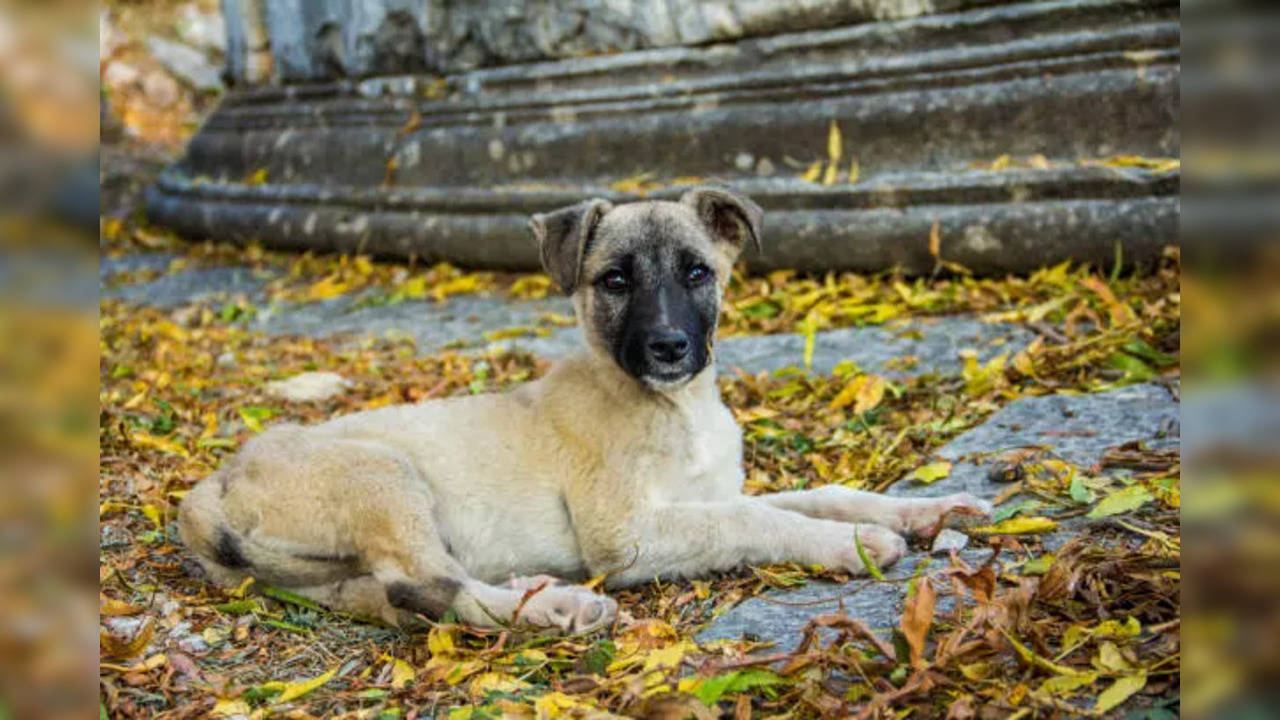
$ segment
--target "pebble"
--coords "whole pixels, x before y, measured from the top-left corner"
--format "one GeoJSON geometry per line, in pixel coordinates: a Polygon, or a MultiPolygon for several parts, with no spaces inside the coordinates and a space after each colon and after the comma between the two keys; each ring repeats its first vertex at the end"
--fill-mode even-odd
{"type": "Polygon", "coordinates": [[[340,375],[330,372],[306,372],[287,379],[268,382],[266,388],[269,393],[286,400],[300,402],[324,400],[342,393],[350,386],[350,382],[340,375]]]}
{"type": "Polygon", "coordinates": [[[931,547],[931,552],[937,554],[948,553],[953,550],[958,551],[963,550],[969,544],[969,536],[963,533],[950,528],[943,528],[935,538],[931,547]]]}

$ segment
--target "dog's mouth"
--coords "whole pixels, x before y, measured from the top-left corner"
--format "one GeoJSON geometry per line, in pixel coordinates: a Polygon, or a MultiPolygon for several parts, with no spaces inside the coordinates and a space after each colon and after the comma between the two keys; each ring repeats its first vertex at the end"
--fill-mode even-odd
{"type": "Polygon", "coordinates": [[[691,370],[685,369],[673,370],[656,370],[645,373],[642,379],[648,382],[666,384],[664,385],[682,384],[692,379],[696,373],[691,370]]]}

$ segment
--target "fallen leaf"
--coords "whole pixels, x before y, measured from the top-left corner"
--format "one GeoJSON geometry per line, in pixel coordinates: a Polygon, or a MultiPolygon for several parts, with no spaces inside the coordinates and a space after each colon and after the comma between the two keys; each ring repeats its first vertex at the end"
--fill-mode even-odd
{"type": "Polygon", "coordinates": [[[326,684],[336,675],[338,668],[336,667],[316,677],[306,680],[286,684],[281,693],[276,699],[277,704],[287,702],[307,694],[326,684]]]}
{"type": "Polygon", "coordinates": [[[1097,699],[1093,709],[1097,713],[1105,713],[1118,706],[1133,695],[1140,691],[1145,687],[1147,680],[1145,673],[1140,673],[1122,677],[1116,680],[1114,684],[1100,694],[1097,699]]]}
{"type": "Polygon", "coordinates": [[[1098,518],[1110,516],[1134,510],[1153,500],[1154,496],[1144,486],[1135,484],[1113,492],[1104,497],[1087,515],[1091,518],[1098,518]]]}
{"type": "Polygon", "coordinates": [[[968,528],[970,533],[985,535],[1024,534],[1040,534],[1053,531],[1058,527],[1058,523],[1051,519],[1043,517],[1015,517],[990,525],[968,528]]]}
{"type": "Polygon", "coordinates": [[[926,638],[933,621],[936,594],[929,576],[920,578],[916,585],[915,592],[907,598],[900,620],[900,628],[908,643],[910,663],[913,667],[921,667],[926,638]]]}
{"type": "Polygon", "coordinates": [[[930,484],[948,476],[952,468],[952,463],[948,461],[937,461],[920,467],[911,472],[906,478],[922,484],[930,484]]]}

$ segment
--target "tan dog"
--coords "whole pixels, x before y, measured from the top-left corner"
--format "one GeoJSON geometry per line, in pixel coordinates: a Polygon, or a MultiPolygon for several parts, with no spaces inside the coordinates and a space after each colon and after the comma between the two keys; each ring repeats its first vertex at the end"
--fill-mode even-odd
{"type": "Polygon", "coordinates": [[[863,572],[853,535],[878,564],[891,564],[907,551],[902,535],[928,527],[947,511],[961,506],[989,512],[989,505],[968,495],[903,500],[836,486],[756,497],[742,495],[742,433],[718,394],[711,354],[720,302],[733,263],[747,242],[759,243],[762,212],[751,200],[727,191],[700,187],[675,202],[645,202],[619,206],[597,199],[531,219],[545,268],[572,298],[588,348],[554,367],[546,377],[505,394],[463,397],[358,413],[311,427],[276,425],[247,443],[241,452],[188,494],[180,511],[180,533],[216,582],[236,583],[248,575],[288,588],[338,610],[400,623],[418,612],[435,618],[451,608],[464,621],[485,627],[512,621],[574,632],[595,629],[613,620],[617,603],[580,586],[552,584],[523,601],[526,591],[551,581],[540,573],[573,580],[608,573],[608,586],[626,586],[661,578],[694,577],[751,564],[793,561],[863,572]]]}

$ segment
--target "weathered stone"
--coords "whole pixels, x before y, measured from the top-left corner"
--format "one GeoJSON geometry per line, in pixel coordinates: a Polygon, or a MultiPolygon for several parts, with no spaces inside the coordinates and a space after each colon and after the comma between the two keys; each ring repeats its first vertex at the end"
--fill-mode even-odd
{"type": "MultiPolygon", "coordinates": [[[[929,562],[934,569],[941,569],[941,562],[922,555],[911,555],[884,571],[886,582],[858,578],[848,583],[811,582],[798,589],[769,591],[760,597],[749,598],[714,620],[695,637],[698,642],[725,639],[751,638],[775,644],[762,652],[789,652],[799,644],[803,628],[814,616],[842,611],[863,622],[887,639],[892,628],[897,626],[906,594],[908,582],[922,562],[929,562]]],[[[949,612],[955,605],[948,586],[938,582],[937,613],[949,612]]],[[[967,550],[959,554],[971,566],[980,564],[990,554],[989,550],[967,550]]],[[[823,629],[818,636],[825,640],[833,636],[835,631],[823,629]]]]}
{"type": "MultiPolygon", "coordinates": [[[[828,375],[838,363],[848,360],[856,363],[860,369],[897,379],[910,376],[957,373],[961,367],[961,349],[974,349],[982,363],[1004,352],[1016,352],[1031,342],[1032,334],[1016,325],[985,323],[969,316],[946,316],[913,320],[911,322],[824,331],[815,335],[812,371],[828,375]]],[[[719,365],[727,370],[736,366],[752,372],[803,365],[804,337],[798,334],[730,337],[718,341],[716,352],[719,365]]]]}
{"type": "Polygon", "coordinates": [[[203,13],[195,3],[188,3],[179,8],[176,28],[180,38],[189,45],[209,51],[226,52],[227,29],[222,13],[203,13]]]}
{"type": "Polygon", "coordinates": [[[224,87],[217,69],[201,51],[184,44],[153,36],[148,39],[148,47],[152,55],[169,70],[194,89],[204,91],[220,91],[224,87]]]}
{"type": "Polygon", "coordinates": [[[966,491],[987,499],[998,494],[1007,486],[990,478],[992,454],[1023,448],[1046,447],[1055,457],[1083,468],[1096,465],[1107,448],[1135,440],[1144,441],[1153,448],[1177,445],[1180,441],[1178,426],[1180,406],[1168,389],[1155,383],[1122,387],[1102,393],[1079,395],[1055,395],[1021,398],[1007,405],[982,424],[963,434],[937,451],[936,456],[955,462],[948,477],[927,485],[904,481],[892,485],[887,492],[892,495],[930,496],[966,491]]]}
{"type": "Polygon", "coordinates": [[[255,296],[265,288],[265,279],[258,272],[242,267],[218,267],[206,269],[193,270],[164,276],[148,283],[124,285],[103,289],[102,295],[155,306],[170,307],[196,302],[225,300],[240,296],[255,296]]]}
{"type": "Polygon", "coordinates": [[[243,29],[228,57],[231,66],[249,73],[255,27],[269,28],[275,72],[300,84],[240,88],[225,101],[147,198],[152,217],[188,235],[257,239],[282,247],[441,258],[472,266],[529,269],[538,262],[526,235],[527,215],[595,196],[624,201],[637,195],[612,189],[614,181],[646,171],[661,185],[647,197],[678,198],[675,178],[711,177],[754,197],[767,210],[764,252],[749,259],[758,268],[934,271],[938,261],[928,252],[931,227],[940,229],[942,258],[982,273],[1023,272],[1068,258],[1108,267],[1119,253],[1128,264],[1151,261],[1178,234],[1178,171],[1081,165],[1080,159],[1117,155],[1177,157],[1178,9],[1170,0],[1061,0],[965,8],[967,3],[780,3],[676,4],[643,8],[647,3],[502,2],[471,6],[369,0],[347,4],[229,0],[243,29]],[[610,26],[611,11],[668,28],[680,43],[734,36],[734,42],[659,48],[458,72],[440,84],[420,73],[441,26],[466,41],[435,50],[449,59],[474,47],[478,63],[494,62],[490,47],[572,47],[578,29],[610,26]],[[843,130],[845,150],[833,186],[803,181],[799,169],[824,158],[830,122],[843,130]],[[976,169],[1007,153],[1014,167],[999,171],[976,169]],[[268,184],[243,184],[257,169],[267,169],[268,184]],[[854,159],[861,170],[855,184],[845,182],[854,159]],[[838,25],[881,16],[910,19],[838,25]],[[815,25],[821,30],[768,35],[815,25]],[[779,18],[757,23],[753,12],[779,18]]]}

